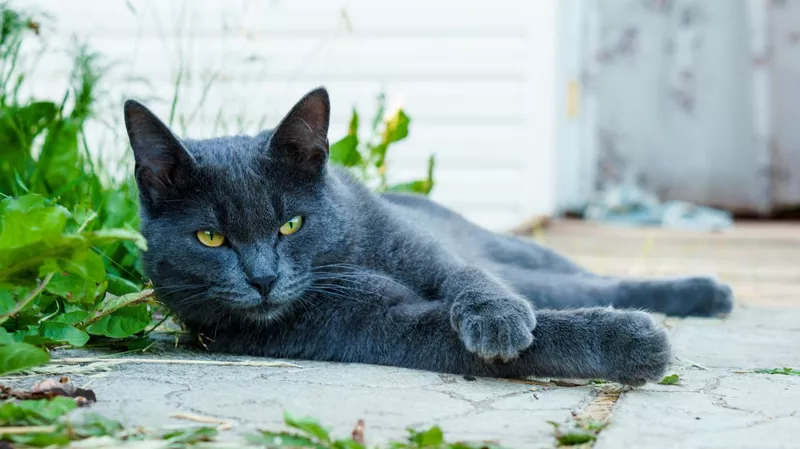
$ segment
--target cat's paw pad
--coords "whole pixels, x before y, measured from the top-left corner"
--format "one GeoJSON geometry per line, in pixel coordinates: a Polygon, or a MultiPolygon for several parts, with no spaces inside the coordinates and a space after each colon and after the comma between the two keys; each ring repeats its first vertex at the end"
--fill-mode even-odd
{"type": "Polygon", "coordinates": [[[671,360],[671,348],[666,330],[656,322],[652,315],[643,312],[615,311],[604,324],[600,337],[600,343],[608,370],[608,380],[618,382],[626,385],[639,386],[644,384],[648,381],[656,382],[662,379],[671,360]]]}
{"type": "Polygon", "coordinates": [[[508,361],[518,357],[520,352],[531,345],[533,341],[532,332],[536,324],[535,316],[529,304],[522,299],[510,298],[480,302],[476,304],[467,304],[456,302],[451,311],[451,321],[454,328],[459,334],[463,343],[468,350],[487,360],[499,359],[504,361],[508,361]]]}

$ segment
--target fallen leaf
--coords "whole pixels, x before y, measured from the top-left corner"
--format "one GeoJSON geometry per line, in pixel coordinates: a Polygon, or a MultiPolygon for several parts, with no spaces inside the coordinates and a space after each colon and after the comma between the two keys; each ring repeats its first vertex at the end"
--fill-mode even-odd
{"type": "Polygon", "coordinates": [[[68,377],[62,377],[58,379],[52,378],[46,379],[34,385],[30,391],[16,390],[0,385],[0,400],[11,399],[25,400],[50,399],[57,396],[61,396],[76,399],[76,404],[80,407],[85,406],[92,402],[96,402],[96,394],[92,390],[75,387],[71,382],[68,377]]]}
{"type": "Polygon", "coordinates": [[[800,376],[800,370],[794,369],[787,367],[784,368],[762,369],[755,370],[756,373],[778,375],[787,375],[800,376]]]}
{"type": "Polygon", "coordinates": [[[673,374],[663,378],[659,383],[659,384],[664,385],[678,385],[680,379],[678,374],[673,374]]]}
{"type": "Polygon", "coordinates": [[[365,443],[364,435],[365,423],[363,419],[359,419],[355,427],[352,432],[351,436],[352,440],[360,444],[364,445],[365,443]]]}

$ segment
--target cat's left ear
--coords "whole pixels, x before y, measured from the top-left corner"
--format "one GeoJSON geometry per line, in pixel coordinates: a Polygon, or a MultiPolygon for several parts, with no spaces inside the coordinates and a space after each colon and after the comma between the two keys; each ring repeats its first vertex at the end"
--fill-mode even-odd
{"type": "Polygon", "coordinates": [[[330,105],[328,93],[325,88],[319,87],[306,94],[291,110],[277,126],[269,142],[268,157],[284,161],[295,167],[312,172],[318,172],[323,169],[328,158],[329,146],[327,137],[330,117],[330,105]]]}
{"type": "Polygon", "coordinates": [[[190,177],[196,164],[194,157],[189,153],[181,142],[164,123],[143,105],[133,100],[127,100],[124,105],[124,119],[135,161],[135,176],[141,192],[151,201],[167,196],[178,186],[185,184],[190,177]]]}

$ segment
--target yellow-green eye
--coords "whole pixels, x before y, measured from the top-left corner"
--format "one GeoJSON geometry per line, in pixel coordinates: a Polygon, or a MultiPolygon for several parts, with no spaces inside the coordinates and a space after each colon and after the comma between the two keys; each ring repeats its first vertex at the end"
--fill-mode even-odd
{"type": "Polygon", "coordinates": [[[298,231],[302,227],[303,223],[303,216],[295,216],[280,227],[279,232],[283,235],[289,235],[294,233],[298,231]]]}
{"type": "Polygon", "coordinates": [[[212,231],[204,230],[202,231],[197,231],[196,234],[197,239],[204,245],[208,247],[220,247],[224,242],[226,238],[222,235],[212,231]]]}

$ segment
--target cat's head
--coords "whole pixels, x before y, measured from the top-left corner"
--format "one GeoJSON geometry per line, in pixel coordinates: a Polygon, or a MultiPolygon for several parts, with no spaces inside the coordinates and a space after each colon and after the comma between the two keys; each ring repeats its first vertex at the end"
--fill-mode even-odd
{"type": "Polygon", "coordinates": [[[124,106],[125,123],[135,158],[135,176],[140,192],[142,231],[148,242],[149,249],[144,256],[145,267],[155,286],[157,295],[185,320],[199,324],[211,324],[225,316],[235,314],[266,320],[274,318],[302,299],[311,284],[312,265],[318,263],[341,246],[342,218],[336,207],[326,167],[328,155],[329,98],[324,88],[318,88],[301,99],[274,130],[264,132],[254,137],[238,136],[202,140],[180,139],[146,107],[130,99],[124,106]]]}

